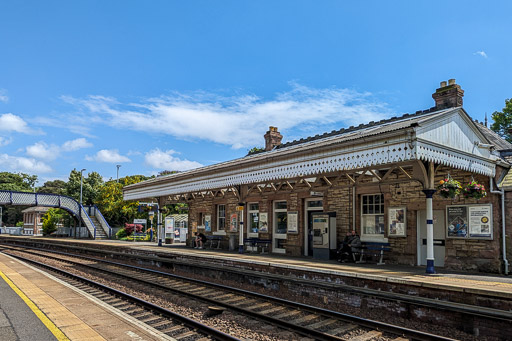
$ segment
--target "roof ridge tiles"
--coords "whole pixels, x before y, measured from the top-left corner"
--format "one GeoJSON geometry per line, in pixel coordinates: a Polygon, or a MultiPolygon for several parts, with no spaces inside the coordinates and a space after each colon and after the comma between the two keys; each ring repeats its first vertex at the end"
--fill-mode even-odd
{"type": "Polygon", "coordinates": [[[330,133],[318,134],[304,138],[300,138],[299,140],[295,140],[281,144],[275,148],[279,149],[295,145],[320,139],[320,138],[329,137],[342,134],[364,129],[380,125],[414,117],[433,112],[438,111],[436,107],[432,107],[425,110],[419,110],[412,114],[410,113],[406,113],[400,116],[395,116],[377,121],[371,121],[365,124],[365,123],[360,124],[357,126],[352,125],[347,128],[342,128],[338,130],[334,130],[330,133]]]}

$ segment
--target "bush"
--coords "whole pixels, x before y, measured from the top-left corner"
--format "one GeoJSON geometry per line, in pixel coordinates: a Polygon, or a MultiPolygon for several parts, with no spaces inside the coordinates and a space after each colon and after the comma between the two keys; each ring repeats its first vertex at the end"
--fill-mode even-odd
{"type": "Polygon", "coordinates": [[[57,229],[57,224],[62,217],[58,209],[49,209],[46,214],[42,216],[43,223],[42,227],[43,233],[43,235],[49,235],[56,231],[57,229]]]}
{"type": "Polygon", "coordinates": [[[123,228],[124,229],[120,229],[116,234],[116,238],[119,239],[126,238],[128,235],[127,231],[123,228]]]}
{"type": "Polygon", "coordinates": [[[24,222],[22,221],[20,221],[16,223],[16,227],[23,227],[24,226],[24,222]]]}

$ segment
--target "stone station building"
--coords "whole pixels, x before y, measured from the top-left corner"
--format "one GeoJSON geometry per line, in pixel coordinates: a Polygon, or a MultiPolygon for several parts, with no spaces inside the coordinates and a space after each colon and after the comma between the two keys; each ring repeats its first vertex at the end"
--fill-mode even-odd
{"type": "Polygon", "coordinates": [[[508,259],[511,255],[510,240],[512,221],[504,212],[510,209],[509,192],[502,191],[512,189],[512,175],[508,175],[512,145],[480,123],[473,121],[462,107],[463,90],[452,80],[442,83],[433,95],[435,106],[426,110],[281,144],[282,136],[274,126],[265,135],[265,151],[238,159],[145,181],[124,187],[124,200],[156,199],[160,205],[183,202],[189,205],[189,240],[196,231],[221,239],[221,248],[243,248],[245,239],[268,241],[270,253],[329,259],[349,230],[356,229],[362,241],[389,243],[390,250],[386,255],[386,263],[427,266],[427,273],[434,273],[434,266],[453,269],[508,273],[508,259]],[[485,186],[488,195],[482,199],[466,198],[461,194],[453,198],[443,198],[437,189],[441,180],[448,178],[457,179],[463,186],[473,180],[485,186]]]}

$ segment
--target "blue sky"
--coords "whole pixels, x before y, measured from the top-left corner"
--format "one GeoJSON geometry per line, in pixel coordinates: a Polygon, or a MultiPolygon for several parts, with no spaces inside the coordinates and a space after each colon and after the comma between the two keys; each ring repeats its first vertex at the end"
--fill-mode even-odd
{"type": "Polygon", "coordinates": [[[269,125],[278,126],[286,141],[332,130],[428,108],[434,105],[431,95],[443,80],[455,78],[465,91],[464,107],[473,118],[483,120],[484,114],[503,109],[505,98],[511,98],[512,6],[511,2],[443,1],[74,1],[0,1],[0,171],[22,172],[39,175],[39,186],[47,180],[66,179],[73,168],[99,172],[106,179],[116,177],[116,164],[121,164],[120,176],[138,174],[151,175],[163,170],[184,170],[244,156],[253,146],[264,146],[263,136],[269,125]]]}

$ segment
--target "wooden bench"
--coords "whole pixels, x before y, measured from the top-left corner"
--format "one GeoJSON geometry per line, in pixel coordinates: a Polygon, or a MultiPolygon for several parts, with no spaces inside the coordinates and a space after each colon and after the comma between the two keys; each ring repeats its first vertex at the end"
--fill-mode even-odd
{"type": "Polygon", "coordinates": [[[212,249],[214,248],[214,244],[216,243],[216,249],[220,249],[220,243],[223,238],[223,236],[211,235],[206,236],[206,240],[207,239],[205,243],[204,248],[208,248],[207,247],[209,244],[209,248],[212,249]]]}
{"type": "Polygon", "coordinates": [[[261,253],[268,253],[268,249],[272,241],[269,239],[264,239],[256,238],[252,237],[254,238],[248,238],[244,239],[244,243],[246,246],[257,247],[255,248],[261,247],[261,253]],[[267,251],[264,251],[266,247],[267,251]]]}
{"type": "Polygon", "coordinates": [[[391,250],[389,243],[381,242],[361,242],[361,246],[358,251],[352,253],[355,261],[356,254],[359,254],[359,261],[356,261],[356,263],[366,263],[367,257],[369,256],[378,258],[377,266],[378,265],[386,264],[383,261],[384,253],[391,250]]]}

